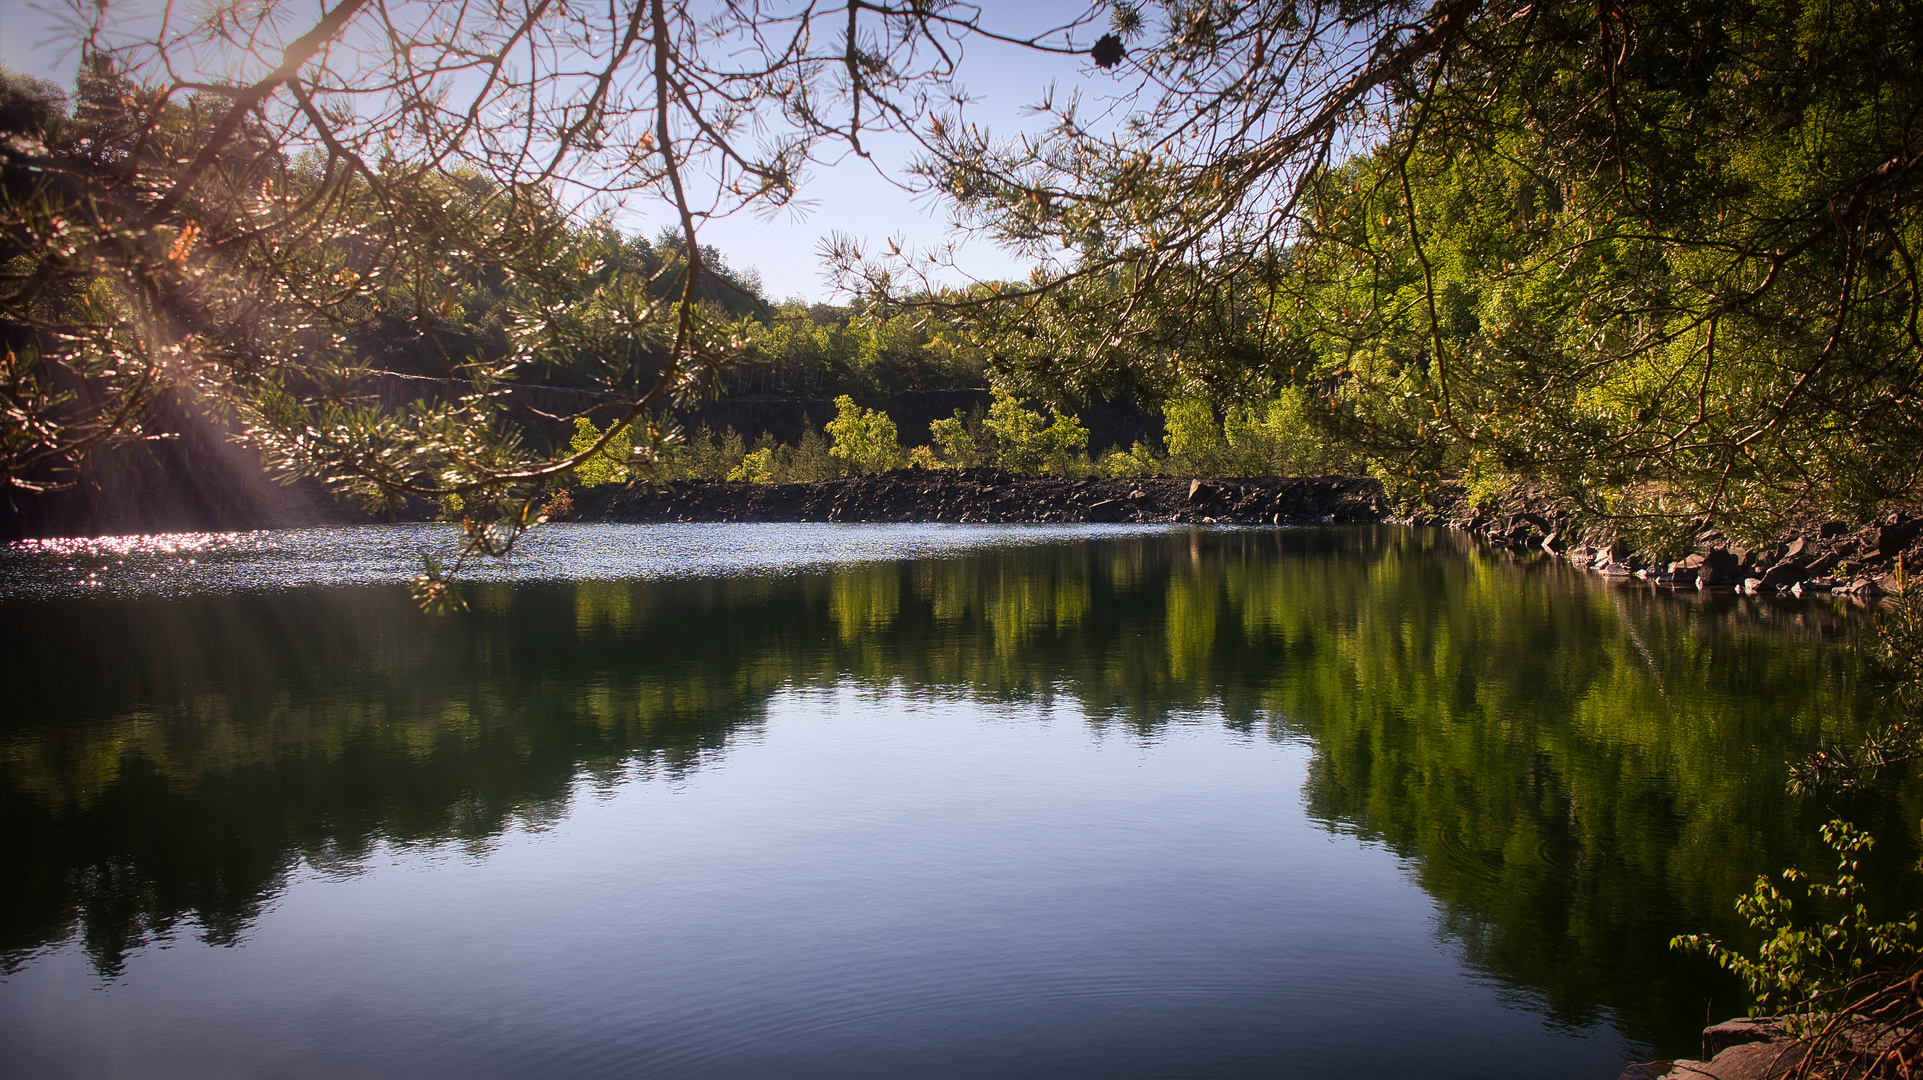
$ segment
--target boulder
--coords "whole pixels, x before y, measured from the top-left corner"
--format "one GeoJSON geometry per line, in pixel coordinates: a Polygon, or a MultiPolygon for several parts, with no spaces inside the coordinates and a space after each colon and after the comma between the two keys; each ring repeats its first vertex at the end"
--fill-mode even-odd
{"type": "Polygon", "coordinates": [[[1875,542],[1878,553],[1886,557],[1891,556],[1902,550],[1923,531],[1923,517],[1914,520],[1881,526],[1877,530],[1875,542]]]}
{"type": "Polygon", "coordinates": [[[1801,1058],[1800,1052],[1787,1042],[1753,1042],[1734,1046],[1722,1050],[1707,1061],[1678,1060],[1664,1077],[1668,1080],[1784,1080],[1792,1074],[1801,1058]]]}
{"type": "Polygon", "coordinates": [[[1777,1018],[1732,1020],[1706,1028],[1702,1036],[1703,1060],[1656,1061],[1628,1066],[1619,1076],[1619,1080],[1780,1080],[1790,1075],[1802,1057],[1777,1018]]]}
{"type": "Polygon", "coordinates": [[[1742,579],[1741,562],[1734,554],[1726,549],[1714,549],[1707,552],[1692,556],[1684,561],[1684,567],[1697,570],[1699,583],[1706,586],[1723,586],[1739,584],[1742,579]]]}
{"type": "Polygon", "coordinates": [[[1781,1018],[1764,1018],[1737,1018],[1705,1028],[1702,1034],[1702,1053],[1706,1059],[1713,1058],[1722,1051],[1732,1046],[1777,1040],[1787,1035],[1781,1018]]]}

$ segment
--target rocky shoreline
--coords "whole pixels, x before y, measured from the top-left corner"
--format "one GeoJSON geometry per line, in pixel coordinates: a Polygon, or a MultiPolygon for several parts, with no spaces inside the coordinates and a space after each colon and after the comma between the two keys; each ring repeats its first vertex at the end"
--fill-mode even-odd
{"type": "Polygon", "coordinates": [[[812,483],[763,484],[693,480],[664,485],[635,484],[574,499],[572,512],[555,515],[559,520],[632,523],[721,522],[1167,523],[1279,525],[1382,522],[1389,509],[1380,484],[1366,477],[1323,477],[1205,480],[1180,478],[1078,479],[1024,477],[993,469],[907,470],[812,483]]]}
{"type": "Polygon", "coordinates": [[[1923,507],[1887,506],[1866,523],[1829,519],[1791,522],[1765,543],[1740,544],[1714,528],[1696,533],[1694,550],[1679,560],[1659,560],[1648,557],[1620,539],[1598,544],[1573,538],[1569,520],[1529,493],[1515,493],[1496,509],[1479,509],[1462,503],[1451,511],[1396,519],[1409,524],[1440,526],[1465,531],[1498,548],[1539,549],[1606,577],[1638,579],[1651,585],[1678,588],[1728,588],[1755,595],[1828,593],[1865,598],[1897,592],[1900,567],[1912,571],[1923,567],[1923,507]]]}
{"type": "Polygon", "coordinates": [[[1866,598],[1896,591],[1899,559],[1908,568],[1923,566],[1923,509],[1889,507],[1868,523],[1827,520],[1796,523],[1767,544],[1744,545],[1713,529],[1698,533],[1694,552],[1674,561],[1651,560],[1621,540],[1599,544],[1575,539],[1568,519],[1528,492],[1516,493],[1495,509],[1477,508],[1459,495],[1443,510],[1397,517],[1380,484],[1371,478],[1343,476],[1239,479],[1026,477],[991,469],[907,470],[812,483],[769,484],[692,480],[662,485],[635,484],[583,494],[557,520],[636,523],[715,522],[1164,523],[1274,525],[1390,523],[1435,526],[1466,532],[1498,548],[1542,551],[1609,578],[1633,578],[1661,588],[1730,588],[1753,594],[1831,593],[1866,598]]]}

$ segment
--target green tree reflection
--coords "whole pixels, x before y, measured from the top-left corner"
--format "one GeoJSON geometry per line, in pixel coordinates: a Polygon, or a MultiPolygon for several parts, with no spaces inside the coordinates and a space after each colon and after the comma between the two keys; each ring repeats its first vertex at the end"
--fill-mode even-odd
{"type": "MultiPolygon", "coordinates": [[[[189,930],[214,943],[235,941],[298,865],[349,874],[381,843],[448,843],[482,851],[506,830],[557,819],[578,787],[681,774],[722,753],[780,691],[845,683],[1000,703],[1069,698],[1093,725],[1152,740],[1173,715],[1210,714],[1241,730],[1313,746],[1306,805],[1325,826],[1393,849],[1439,906],[1441,931],[1478,967],[1561,1022],[1583,1025],[1613,1012],[1637,1038],[1686,1047],[1717,976],[1665,950],[1671,933],[1703,929],[1741,939],[1730,901],[1756,873],[1814,859],[1816,816],[1783,794],[1784,762],[1826,737],[1848,738],[1866,715],[1845,640],[1859,621],[1827,604],[1761,605],[1732,596],[1664,595],[1596,583],[1552,562],[1477,552],[1444,535],[1386,530],[1197,532],[1112,539],[772,577],[473,587],[466,616],[422,617],[401,591],[348,590],[142,602],[10,603],[3,617],[34,632],[0,660],[19,705],[0,726],[0,858],[12,887],[0,928],[0,958],[14,968],[48,945],[78,938],[104,976],[154,936],[189,930]]],[[[1915,819],[1914,790],[1853,808],[1866,826],[1915,819]]]]}

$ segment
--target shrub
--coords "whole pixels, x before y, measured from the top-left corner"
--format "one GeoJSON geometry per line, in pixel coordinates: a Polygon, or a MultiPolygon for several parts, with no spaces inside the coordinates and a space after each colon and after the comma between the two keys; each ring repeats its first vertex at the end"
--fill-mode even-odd
{"type": "Polygon", "coordinates": [[[1223,430],[1228,468],[1242,475],[1315,475],[1359,472],[1363,464],[1349,451],[1313,427],[1308,416],[1308,390],[1302,387],[1287,387],[1271,400],[1230,409],[1224,417],[1223,430]]]}
{"type": "Polygon", "coordinates": [[[842,474],[840,463],[832,456],[827,442],[819,432],[809,427],[795,446],[780,446],[773,451],[773,477],[780,482],[815,482],[834,478],[842,474]]]}
{"type": "Polygon", "coordinates": [[[1045,427],[1042,415],[1025,407],[1008,392],[996,389],[984,426],[994,438],[997,464],[1011,472],[1068,475],[1082,470],[1077,455],[1087,446],[1088,434],[1075,416],[1057,413],[1045,427]]]}
{"type": "Polygon", "coordinates": [[[934,420],[930,426],[931,437],[938,457],[943,465],[953,468],[968,468],[985,464],[986,437],[983,428],[984,420],[979,411],[972,415],[965,415],[961,409],[956,409],[952,417],[934,420]]]}
{"type": "Polygon", "coordinates": [[[746,453],[739,464],[725,478],[731,481],[761,484],[771,482],[773,478],[774,448],[765,446],[746,453]]]}
{"type": "MultiPolygon", "coordinates": [[[[626,482],[630,476],[628,462],[632,452],[631,433],[624,425],[599,450],[575,465],[572,471],[576,482],[580,487],[588,488],[626,482]]],[[[588,452],[602,437],[602,433],[591,420],[585,417],[576,417],[575,423],[576,430],[570,441],[571,454],[579,456],[588,452]]]]}
{"type": "Polygon", "coordinates": [[[1199,476],[1219,476],[1224,470],[1229,448],[1221,429],[1217,425],[1212,406],[1205,400],[1198,398],[1181,398],[1168,401],[1164,406],[1165,442],[1170,467],[1178,473],[1199,476]]]}
{"type": "Polygon", "coordinates": [[[863,473],[886,471],[899,465],[902,454],[894,421],[884,411],[860,409],[849,395],[842,395],[835,400],[837,415],[825,427],[832,441],[829,455],[845,460],[853,471],[863,473]]]}
{"type": "Polygon", "coordinates": [[[671,478],[710,479],[725,479],[739,467],[747,452],[742,438],[734,429],[728,428],[718,437],[704,424],[671,451],[668,472],[671,478]]]}
{"type": "Polygon", "coordinates": [[[1759,877],[1750,893],[1737,901],[1737,910],[1764,938],[1753,959],[1703,934],[1672,938],[1671,947],[1704,952],[1743,981],[1753,998],[1753,1015],[1785,1014],[1796,1027],[1808,1028],[1815,1018],[1836,1012],[1867,975],[1914,967],[1923,955],[1918,939],[1919,915],[1914,912],[1892,922],[1871,922],[1864,888],[1858,877],[1861,855],[1873,847],[1873,838],[1845,821],[1833,820],[1822,827],[1823,840],[1839,857],[1834,880],[1824,883],[1792,867],[1780,875],[1785,886],[1799,886],[1814,904],[1834,906],[1840,912],[1831,920],[1797,920],[1791,897],[1767,877],[1759,877]]]}
{"type": "Polygon", "coordinates": [[[1101,458],[1098,469],[1101,474],[1113,478],[1159,475],[1164,470],[1148,444],[1138,440],[1129,451],[1113,450],[1101,458]]]}

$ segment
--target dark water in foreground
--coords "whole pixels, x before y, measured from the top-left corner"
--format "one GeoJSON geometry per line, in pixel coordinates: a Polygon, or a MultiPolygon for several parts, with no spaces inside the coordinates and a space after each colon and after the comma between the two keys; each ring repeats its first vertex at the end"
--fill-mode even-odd
{"type": "MultiPolygon", "coordinates": [[[[0,1074],[11,1076],[960,1076],[1614,1077],[1625,1061],[1692,1052],[1701,1022],[1738,1011],[1732,986],[1664,943],[1683,930],[1742,936],[1730,902],[1760,872],[1825,862],[1814,831],[1827,809],[1783,794],[1784,761],[1862,723],[1865,698],[1844,644],[1864,623],[1839,605],[1655,593],[1605,584],[1549,562],[1475,552],[1444,535],[1392,530],[1219,531],[740,525],[552,528],[515,564],[467,587],[467,615],[425,617],[396,585],[431,529],[334,530],[9,551],[0,557],[8,706],[0,723],[0,1074]]],[[[1840,807],[1893,840],[1916,815],[1915,798],[1840,807]]]]}

